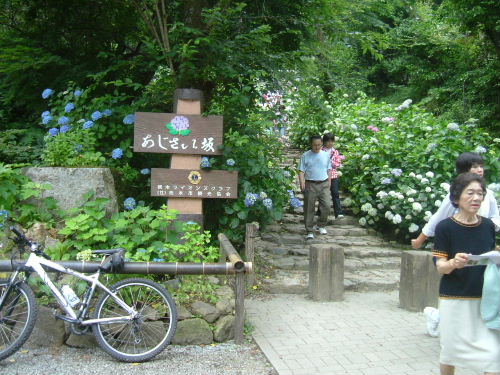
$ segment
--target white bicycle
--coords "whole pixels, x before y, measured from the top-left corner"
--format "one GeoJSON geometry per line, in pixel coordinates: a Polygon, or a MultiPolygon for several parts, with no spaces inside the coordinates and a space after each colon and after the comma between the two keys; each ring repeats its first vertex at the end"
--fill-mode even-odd
{"type": "Polygon", "coordinates": [[[161,352],[170,342],[175,332],[177,321],[177,311],[173,299],[164,287],[148,279],[136,278],[125,279],[108,288],[99,279],[100,273],[123,264],[123,249],[97,250],[92,252],[104,256],[98,271],[90,275],[86,275],[60,265],[50,260],[39,245],[27,238],[15,228],[11,226],[11,231],[16,235],[14,239],[21,251],[27,250],[31,253],[25,264],[18,264],[9,279],[0,279],[0,361],[18,351],[29,337],[34,327],[38,312],[34,294],[27,282],[31,273],[35,272],[50,289],[58,303],[65,313],[55,317],[69,323],[73,333],[80,335],[93,333],[102,349],[119,361],[132,362],[141,362],[149,360],[161,352]],[[59,289],[49,277],[43,267],[71,275],[89,283],[81,299],[66,284],[59,289]],[[93,298],[96,289],[102,290],[102,294],[94,305],[93,298]]]}

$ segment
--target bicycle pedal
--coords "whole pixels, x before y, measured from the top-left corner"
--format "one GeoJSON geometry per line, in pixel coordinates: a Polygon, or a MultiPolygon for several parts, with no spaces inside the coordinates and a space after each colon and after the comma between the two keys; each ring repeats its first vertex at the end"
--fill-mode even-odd
{"type": "Polygon", "coordinates": [[[54,316],[57,320],[58,319],[69,322],[70,323],[80,323],[80,321],[78,319],[74,319],[70,317],[63,315],[59,314],[55,314],[54,316]]]}

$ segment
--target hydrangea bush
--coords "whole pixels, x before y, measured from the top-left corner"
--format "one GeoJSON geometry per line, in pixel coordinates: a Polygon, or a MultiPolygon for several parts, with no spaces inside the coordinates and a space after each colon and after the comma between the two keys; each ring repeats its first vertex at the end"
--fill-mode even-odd
{"type": "MultiPolygon", "coordinates": [[[[449,123],[436,117],[413,104],[410,98],[398,106],[375,102],[361,93],[354,102],[344,95],[330,96],[320,105],[315,117],[317,122],[308,128],[302,119],[304,103],[296,97],[290,101],[291,125],[290,134],[295,143],[305,147],[308,135],[332,132],[337,136],[336,147],[346,156],[341,173],[342,186],[349,191],[351,197],[344,201],[344,206],[350,206],[353,212],[358,215],[360,224],[388,232],[402,239],[416,236],[438,207],[448,192],[449,184],[455,175],[455,159],[461,152],[472,151],[480,153],[485,159],[485,175],[488,182],[496,183],[498,179],[499,138],[494,138],[476,126],[476,120],[472,119],[463,124],[449,123]]],[[[309,91],[318,89],[313,87],[309,91]]]]}

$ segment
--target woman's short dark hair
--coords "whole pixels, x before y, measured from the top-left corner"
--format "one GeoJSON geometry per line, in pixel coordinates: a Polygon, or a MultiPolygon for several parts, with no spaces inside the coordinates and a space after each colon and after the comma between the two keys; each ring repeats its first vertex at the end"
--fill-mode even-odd
{"type": "Polygon", "coordinates": [[[320,135],[314,135],[310,136],[309,141],[311,145],[313,141],[313,140],[317,139],[321,140],[322,139],[320,135]]]}
{"type": "Polygon", "coordinates": [[[325,143],[329,141],[335,141],[335,136],[334,134],[329,132],[329,133],[324,134],[322,139],[323,143],[325,143]]]}
{"type": "Polygon", "coordinates": [[[468,185],[473,182],[478,182],[480,185],[484,195],[486,192],[486,186],[484,178],[474,173],[466,172],[468,173],[461,173],[454,179],[450,188],[450,201],[454,207],[458,207],[458,201],[462,193],[468,185]]]}
{"type": "Polygon", "coordinates": [[[469,171],[472,167],[475,164],[484,165],[484,160],[480,154],[479,153],[471,152],[465,152],[461,154],[460,154],[456,160],[456,170],[458,174],[463,173],[469,172],[469,171]]]}

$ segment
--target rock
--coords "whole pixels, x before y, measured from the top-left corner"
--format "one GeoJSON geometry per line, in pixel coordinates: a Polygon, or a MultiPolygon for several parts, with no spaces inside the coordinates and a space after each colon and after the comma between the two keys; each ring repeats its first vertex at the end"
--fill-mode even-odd
{"type": "Polygon", "coordinates": [[[235,297],[235,295],[233,289],[227,285],[224,285],[216,290],[215,293],[219,298],[223,298],[234,299],[235,297]]]}
{"type": "Polygon", "coordinates": [[[78,335],[71,333],[67,339],[66,338],[65,345],[66,345],[70,347],[81,348],[96,348],[98,345],[96,341],[95,336],[90,333],[91,334],[82,335],[78,335]]]}
{"type": "Polygon", "coordinates": [[[118,211],[118,207],[113,176],[108,168],[70,168],[30,167],[23,170],[24,174],[31,178],[34,182],[41,183],[47,183],[51,185],[53,189],[44,191],[41,198],[53,197],[58,201],[59,207],[66,210],[70,208],[79,207],[84,196],[89,191],[95,191],[95,198],[106,198],[111,199],[106,207],[106,213],[110,215],[118,211]]]}
{"type": "Polygon", "coordinates": [[[294,255],[309,256],[309,248],[307,247],[294,247],[289,249],[290,253],[294,255]]]}
{"type": "Polygon", "coordinates": [[[274,247],[270,249],[270,252],[275,255],[286,255],[288,253],[288,249],[284,247],[274,247]]]}
{"type": "Polygon", "coordinates": [[[193,316],[189,310],[184,306],[180,305],[177,305],[177,313],[179,322],[181,320],[183,320],[188,319],[193,317],[193,316]]]}
{"type": "Polygon", "coordinates": [[[177,278],[175,278],[164,282],[165,287],[168,289],[175,291],[179,289],[180,287],[180,280],[177,278]]]}
{"type": "Polygon", "coordinates": [[[172,344],[177,345],[199,345],[204,344],[206,345],[212,343],[213,339],[213,334],[208,323],[204,320],[200,318],[193,318],[180,321],[178,323],[176,332],[172,340],[172,344]]]}
{"type": "Polygon", "coordinates": [[[273,233],[266,232],[261,235],[262,240],[277,243],[279,243],[280,239],[280,238],[279,234],[273,232],[273,233]]]}
{"type": "Polygon", "coordinates": [[[224,298],[219,300],[216,304],[216,309],[220,311],[221,315],[231,314],[235,306],[235,300],[233,299],[228,299],[224,298]]]}
{"type": "Polygon", "coordinates": [[[218,310],[213,306],[207,303],[199,301],[197,301],[192,304],[191,309],[194,315],[198,315],[200,316],[205,320],[210,323],[213,323],[220,315],[220,311],[218,310]]]}
{"type": "Polygon", "coordinates": [[[281,232],[282,228],[281,229],[281,225],[277,224],[270,224],[265,227],[266,232],[281,232]]]}
{"type": "Polygon", "coordinates": [[[234,316],[229,315],[220,318],[215,325],[214,336],[214,340],[218,342],[223,342],[234,338],[234,331],[233,327],[234,321],[234,316]]]}
{"type": "Polygon", "coordinates": [[[62,320],[54,319],[54,309],[43,306],[38,306],[38,317],[33,331],[26,344],[27,347],[35,348],[40,347],[52,347],[61,346],[65,342],[66,334],[65,325],[62,320]]]}
{"type": "Polygon", "coordinates": [[[219,283],[219,278],[216,276],[207,276],[207,281],[212,284],[218,285],[219,283]]]}
{"type": "Polygon", "coordinates": [[[281,243],[286,244],[295,245],[299,244],[304,243],[304,236],[296,234],[283,234],[281,237],[281,243]]]}

